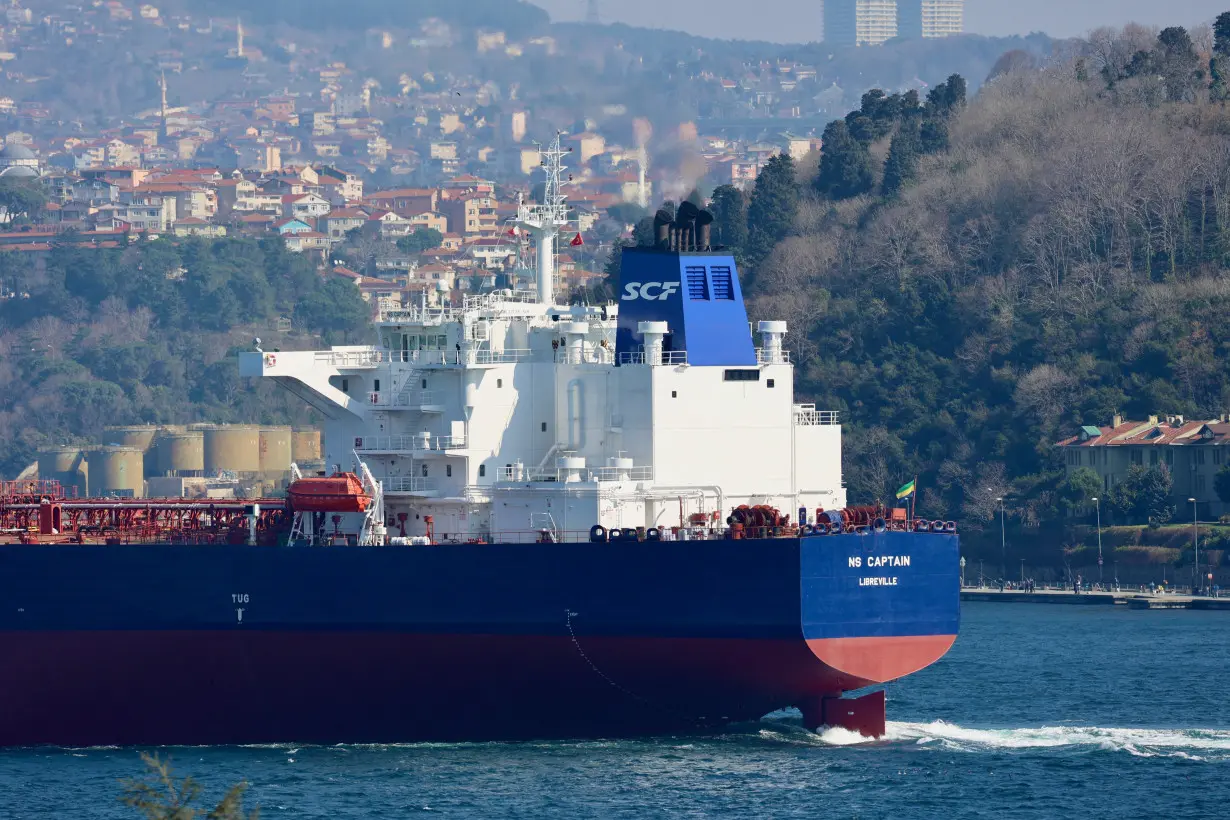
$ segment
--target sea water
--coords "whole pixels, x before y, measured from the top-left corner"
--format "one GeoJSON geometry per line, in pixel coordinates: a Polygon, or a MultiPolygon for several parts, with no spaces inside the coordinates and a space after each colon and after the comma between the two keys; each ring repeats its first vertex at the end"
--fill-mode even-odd
{"type": "MultiPolygon", "coordinates": [[[[935,666],[888,687],[888,737],[874,744],[841,729],[812,734],[801,727],[797,713],[786,712],[715,735],[620,741],[186,748],[165,749],[178,772],[195,776],[215,800],[228,785],[246,778],[263,817],[348,819],[404,816],[551,818],[837,817],[842,818],[1208,818],[1230,815],[1230,613],[1132,611],[1108,607],[975,603],[964,605],[961,635],[952,651],[935,666]]],[[[0,750],[0,818],[136,818],[117,801],[121,779],[142,773],[136,748],[0,750]]]]}

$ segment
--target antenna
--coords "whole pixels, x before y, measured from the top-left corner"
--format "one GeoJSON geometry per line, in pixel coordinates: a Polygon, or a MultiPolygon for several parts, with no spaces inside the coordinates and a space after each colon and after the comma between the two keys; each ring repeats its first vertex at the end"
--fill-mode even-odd
{"type": "Polygon", "coordinates": [[[554,304],[553,288],[554,272],[554,241],[563,226],[568,225],[568,210],[561,189],[561,180],[565,168],[561,159],[570,151],[561,148],[561,135],[558,131],[547,149],[540,149],[545,177],[545,188],[542,202],[534,205],[523,204],[519,205],[515,224],[531,236],[535,244],[537,268],[536,275],[539,302],[549,306],[554,304]]]}
{"type": "Polygon", "coordinates": [[[167,83],[165,69],[161,71],[160,82],[161,101],[160,106],[160,132],[159,136],[160,140],[164,142],[168,137],[167,114],[168,103],[167,100],[167,83]]]}
{"type": "Polygon", "coordinates": [[[601,22],[599,13],[598,0],[586,0],[586,13],[585,22],[592,24],[598,24],[601,22]]]}

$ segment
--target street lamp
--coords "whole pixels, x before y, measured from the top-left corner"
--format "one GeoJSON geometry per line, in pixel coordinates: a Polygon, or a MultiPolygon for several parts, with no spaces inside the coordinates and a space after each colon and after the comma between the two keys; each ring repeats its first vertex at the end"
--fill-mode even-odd
{"type": "Polygon", "coordinates": [[[997,497],[996,501],[1000,504],[1001,518],[1001,577],[1006,577],[1006,537],[1005,522],[1004,497],[997,497]]]}
{"type": "Polygon", "coordinates": [[[1197,503],[1193,496],[1187,500],[1193,505],[1193,539],[1194,553],[1193,584],[1192,591],[1193,595],[1197,594],[1197,586],[1200,582],[1199,571],[1198,532],[1197,503]]]}
{"type": "Polygon", "coordinates": [[[1091,499],[1095,504],[1097,516],[1097,532],[1098,554],[1099,580],[1100,585],[1103,579],[1102,576],[1103,558],[1100,525],[1100,505],[1099,498],[1095,497],[1091,499]]]}

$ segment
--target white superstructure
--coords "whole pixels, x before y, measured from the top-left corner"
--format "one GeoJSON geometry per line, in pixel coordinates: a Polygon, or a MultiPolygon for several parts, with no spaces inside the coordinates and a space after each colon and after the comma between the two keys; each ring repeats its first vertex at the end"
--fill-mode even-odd
{"type": "MultiPolygon", "coordinates": [[[[734,505],[768,504],[796,517],[798,508],[845,508],[841,474],[841,430],[837,414],[793,402],[793,368],[783,344],[785,322],[760,322],[755,349],[731,260],[713,253],[629,252],[625,254],[620,306],[557,305],[540,278],[538,293],[505,291],[464,298],[459,304],[427,301],[379,316],[377,344],[314,351],[241,354],[241,375],[272,378],[326,415],[324,442],[326,466],[353,471],[356,453],[383,487],[384,516],[389,537],[425,535],[431,520],[436,541],[537,539],[586,540],[591,526],[696,529],[701,518],[720,528],[734,505]],[[673,269],[677,281],[646,281],[635,272],[638,264],[652,277],[673,269]]],[[[539,241],[538,274],[551,272],[549,239],[562,227],[563,197],[549,183],[546,207],[522,208],[517,221],[539,241]]]]}

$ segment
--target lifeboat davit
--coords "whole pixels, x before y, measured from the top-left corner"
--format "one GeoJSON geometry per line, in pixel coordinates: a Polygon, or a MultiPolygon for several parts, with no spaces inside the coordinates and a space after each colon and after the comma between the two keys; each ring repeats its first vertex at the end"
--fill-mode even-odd
{"type": "Polygon", "coordinates": [[[302,478],[292,482],[287,491],[294,511],[305,512],[363,513],[367,511],[372,499],[364,490],[360,480],[354,473],[345,472],[326,477],[302,478]]]}

